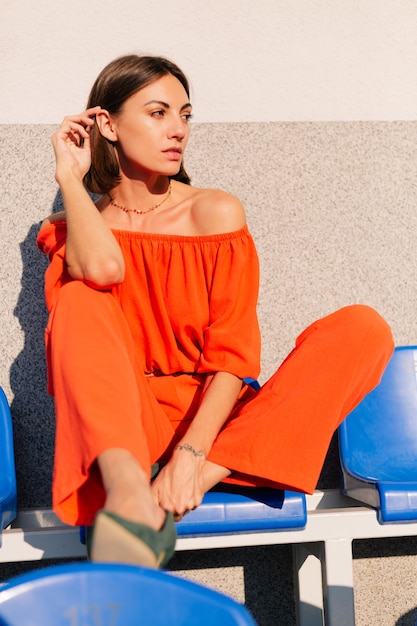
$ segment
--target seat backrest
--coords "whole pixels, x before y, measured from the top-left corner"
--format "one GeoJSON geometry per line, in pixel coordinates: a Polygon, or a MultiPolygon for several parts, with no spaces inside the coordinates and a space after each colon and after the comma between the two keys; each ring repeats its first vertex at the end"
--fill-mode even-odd
{"type": "Polygon", "coordinates": [[[194,626],[256,626],[254,621],[244,606],[222,594],[165,572],[127,565],[82,562],[77,564],[53,566],[16,577],[0,589],[0,626],[31,626],[35,623],[44,626],[79,626],[87,624],[105,626],[194,626]]]}
{"type": "Polygon", "coordinates": [[[9,405],[3,389],[0,386],[0,527],[0,531],[9,525],[16,516],[17,495],[14,453],[12,423],[9,405]]]}
{"type": "Polygon", "coordinates": [[[350,413],[339,428],[339,437],[341,460],[343,469],[352,475],[366,480],[416,483],[417,479],[417,346],[408,346],[396,348],[379,385],[350,413]]]}

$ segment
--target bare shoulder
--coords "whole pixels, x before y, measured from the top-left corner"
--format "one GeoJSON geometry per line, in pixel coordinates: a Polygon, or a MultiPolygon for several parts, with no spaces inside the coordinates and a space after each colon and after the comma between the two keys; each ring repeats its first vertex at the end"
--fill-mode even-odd
{"type": "Polygon", "coordinates": [[[197,189],[192,199],[192,213],[194,222],[199,231],[203,234],[218,234],[236,231],[242,228],[246,225],[246,217],[244,207],[237,197],[224,191],[217,189],[197,189]]]}
{"type": "Polygon", "coordinates": [[[60,211],[50,215],[42,221],[41,228],[45,226],[53,223],[59,221],[65,220],[66,216],[65,211],[60,211]]]}

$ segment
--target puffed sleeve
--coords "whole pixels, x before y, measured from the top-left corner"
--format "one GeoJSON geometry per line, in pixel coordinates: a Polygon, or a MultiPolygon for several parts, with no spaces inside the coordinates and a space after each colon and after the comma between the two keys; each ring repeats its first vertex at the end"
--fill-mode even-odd
{"type": "Polygon", "coordinates": [[[257,311],[257,306],[259,287],[259,261],[253,240],[246,226],[237,236],[226,238],[220,242],[213,263],[209,288],[209,324],[206,330],[199,371],[209,372],[224,371],[231,373],[241,378],[248,377],[258,378],[260,370],[260,351],[261,345],[257,311]]]}
{"type": "Polygon", "coordinates": [[[66,269],[65,256],[65,246],[67,230],[65,221],[56,221],[41,228],[38,234],[37,241],[37,245],[40,251],[46,254],[50,263],[45,273],[45,300],[48,311],[51,311],[58,292],[61,286],[71,279],[66,269]]]}

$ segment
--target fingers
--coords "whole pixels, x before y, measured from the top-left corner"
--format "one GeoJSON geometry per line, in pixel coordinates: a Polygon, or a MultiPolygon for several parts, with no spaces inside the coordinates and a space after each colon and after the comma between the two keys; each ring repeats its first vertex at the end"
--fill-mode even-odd
{"type": "Polygon", "coordinates": [[[180,517],[197,508],[201,503],[205,492],[204,487],[204,481],[202,472],[205,462],[204,458],[202,457],[179,453],[174,455],[172,459],[162,468],[158,475],[152,483],[151,488],[154,497],[157,504],[174,515],[180,517]]]}
{"type": "Polygon", "coordinates": [[[88,109],[80,114],[65,117],[57,131],[52,135],[51,140],[56,159],[56,165],[55,178],[60,185],[64,181],[69,171],[82,180],[89,169],[91,165],[91,157],[90,132],[95,122],[95,116],[101,109],[100,105],[88,109]]]}
{"type": "Polygon", "coordinates": [[[181,497],[183,494],[179,495],[179,497],[175,498],[170,497],[166,499],[164,498],[158,504],[167,510],[168,510],[175,516],[180,518],[192,511],[198,508],[202,501],[202,495],[199,493],[194,493],[189,497],[185,499],[181,497]]]}
{"type": "Polygon", "coordinates": [[[95,122],[94,117],[102,108],[98,106],[88,109],[81,114],[65,117],[59,128],[53,136],[53,140],[62,139],[68,139],[79,146],[83,140],[87,140],[89,137],[89,131],[95,122]]]}
{"type": "Polygon", "coordinates": [[[94,118],[97,113],[102,109],[98,106],[88,109],[80,114],[65,117],[61,125],[61,127],[73,126],[75,124],[84,127],[92,126],[94,123],[94,118]]]}

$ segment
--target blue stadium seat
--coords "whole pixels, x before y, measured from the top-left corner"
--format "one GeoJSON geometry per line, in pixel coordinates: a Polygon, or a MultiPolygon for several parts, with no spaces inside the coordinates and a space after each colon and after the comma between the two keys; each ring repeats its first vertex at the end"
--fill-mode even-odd
{"type": "Polygon", "coordinates": [[[272,530],[287,530],[305,528],[307,518],[305,494],[288,491],[283,491],[267,488],[259,488],[227,487],[221,484],[218,488],[205,494],[202,504],[196,509],[190,512],[176,525],[178,536],[203,535],[265,531],[272,530]]]}
{"type": "Polygon", "coordinates": [[[245,607],[227,596],[176,576],[159,571],[127,565],[107,564],[82,563],[52,566],[19,576],[8,582],[0,591],[0,624],[10,626],[31,626],[35,623],[44,626],[95,625],[112,626],[191,626],[255,626],[255,622],[245,607]]]}
{"type": "Polygon", "coordinates": [[[415,522],[417,518],[417,346],[407,346],[396,348],[384,374],[380,385],[367,396],[348,416],[339,428],[339,445],[342,470],[342,489],[344,493],[377,509],[380,523],[399,522],[415,522]]]}
{"type": "Polygon", "coordinates": [[[17,493],[14,454],[12,423],[10,411],[7,399],[2,388],[0,386],[0,526],[1,524],[0,532],[10,524],[15,519],[17,510],[17,493]]]}

